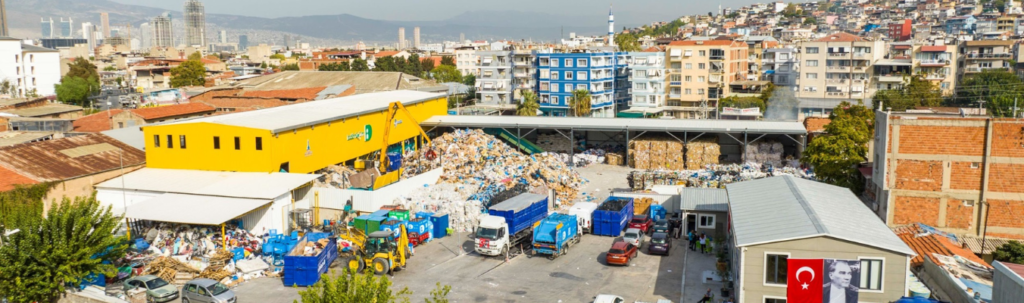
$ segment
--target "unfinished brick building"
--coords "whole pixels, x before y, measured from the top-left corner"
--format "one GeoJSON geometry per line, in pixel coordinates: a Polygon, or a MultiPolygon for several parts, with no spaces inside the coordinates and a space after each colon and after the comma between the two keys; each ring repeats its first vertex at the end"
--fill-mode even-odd
{"type": "Polygon", "coordinates": [[[876,115],[873,173],[866,194],[875,199],[869,206],[890,226],[917,223],[927,224],[949,232],[964,234],[981,235],[987,226],[988,236],[1024,238],[1024,120],[950,115],[895,112],[890,113],[879,111],[876,115]]]}

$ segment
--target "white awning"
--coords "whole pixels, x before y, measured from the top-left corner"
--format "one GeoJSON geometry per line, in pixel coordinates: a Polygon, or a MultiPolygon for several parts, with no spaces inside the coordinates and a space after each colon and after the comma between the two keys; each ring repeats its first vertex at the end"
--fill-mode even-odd
{"type": "Polygon", "coordinates": [[[670,50],[670,56],[675,57],[679,57],[681,54],[681,50],[679,49],[674,49],[670,50]]]}
{"type": "Polygon", "coordinates": [[[238,217],[271,203],[272,200],[221,197],[200,195],[176,194],[168,193],[128,207],[126,217],[133,219],[200,225],[218,225],[238,217]]]}

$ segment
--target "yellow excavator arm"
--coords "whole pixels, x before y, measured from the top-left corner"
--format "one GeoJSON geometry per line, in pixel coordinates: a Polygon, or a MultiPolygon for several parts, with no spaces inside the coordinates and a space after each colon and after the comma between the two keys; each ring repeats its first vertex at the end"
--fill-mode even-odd
{"type": "Polygon", "coordinates": [[[387,173],[388,160],[387,155],[387,149],[389,145],[389,138],[391,127],[395,126],[395,119],[400,110],[408,118],[424,138],[424,146],[429,145],[430,139],[419,125],[419,124],[407,109],[401,103],[396,101],[389,104],[382,139],[382,145],[379,157],[380,164],[379,169],[382,175],[387,173]]]}

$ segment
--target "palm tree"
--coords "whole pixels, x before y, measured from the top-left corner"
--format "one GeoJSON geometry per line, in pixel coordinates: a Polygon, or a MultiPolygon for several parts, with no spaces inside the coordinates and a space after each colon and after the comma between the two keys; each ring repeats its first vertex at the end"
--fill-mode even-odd
{"type": "Polygon", "coordinates": [[[522,101],[517,105],[516,115],[521,116],[536,116],[539,106],[536,94],[531,91],[524,91],[521,93],[522,101]]]}
{"type": "Polygon", "coordinates": [[[581,89],[579,90],[573,91],[569,104],[570,109],[574,112],[574,116],[579,117],[590,116],[591,110],[591,97],[590,92],[586,90],[581,89]]]}

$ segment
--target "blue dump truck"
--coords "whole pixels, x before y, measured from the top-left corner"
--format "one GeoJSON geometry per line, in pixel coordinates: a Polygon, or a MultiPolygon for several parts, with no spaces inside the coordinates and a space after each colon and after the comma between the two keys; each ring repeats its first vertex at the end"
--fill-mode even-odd
{"type": "Polygon", "coordinates": [[[529,245],[534,224],[547,216],[548,208],[548,200],[547,196],[536,194],[524,193],[494,205],[488,209],[488,215],[482,216],[474,235],[475,251],[481,255],[496,256],[505,256],[511,249],[515,255],[521,252],[520,245],[524,244],[529,245]]]}
{"type": "Polygon", "coordinates": [[[605,201],[601,203],[593,213],[593,234],[597,235],[618,237],[633,217],[634,213],[634,202],[633,198],[619,197],[608,197],[605,201]]]}
{"type": "Polygon", "coordinates": [[[546,218],[534,224],[533,235],[533,248],[535,254],[547,254],[550,260],[562,255],[566,254],[569,247],[580,242],[581,234],[581,222],[576,215],[571,215],[555,213],[550,215],[546,218]]]}

